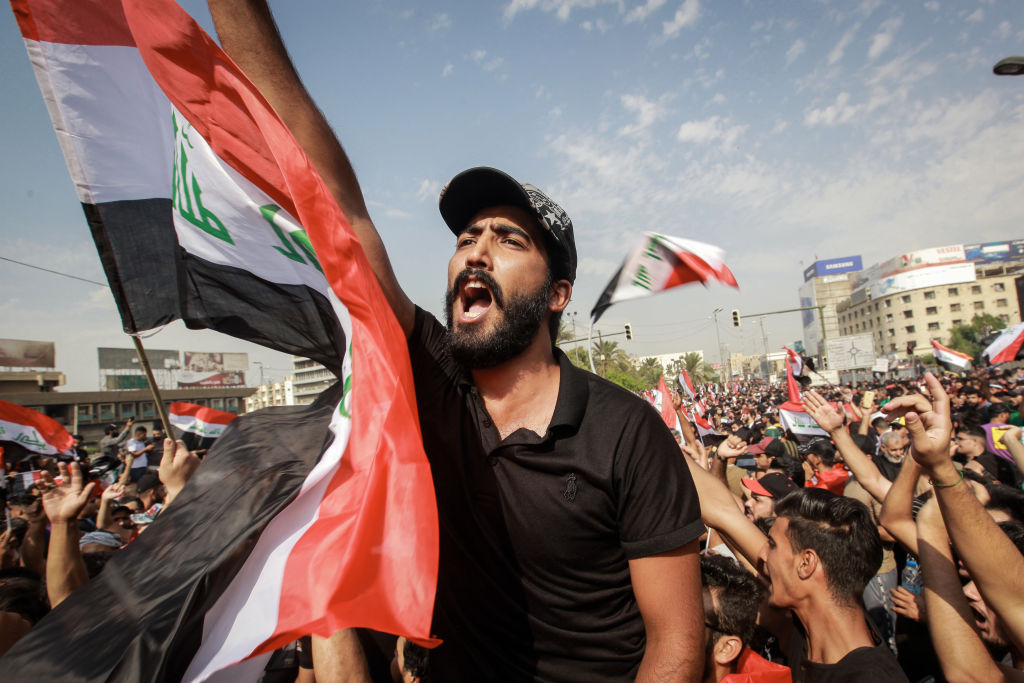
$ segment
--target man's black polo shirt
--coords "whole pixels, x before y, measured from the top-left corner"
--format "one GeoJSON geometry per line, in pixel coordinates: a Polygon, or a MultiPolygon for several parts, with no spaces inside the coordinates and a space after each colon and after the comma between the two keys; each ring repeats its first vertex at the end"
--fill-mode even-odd
{"type": "Polygon", "coordinates": [[[698,499],[680,450],[659,416],[650,406],[625,390],[573,366],[561,352],[556,352],[561,372],[557,402],[547,434],[542,437],[522,428],[502,441],[469,377],[448,354],[445,328],[431,315],[417,308],[415,327],[409,343],[424,445],[432,467],[440,524],[440,568],[432,632],[446,642],[431,654],[431,666],[438,680],[542,680],[597,681],[632,680],[644,652],[644,628],[630,582],[628,560],[680,548],[703,533],[698,499]]]}

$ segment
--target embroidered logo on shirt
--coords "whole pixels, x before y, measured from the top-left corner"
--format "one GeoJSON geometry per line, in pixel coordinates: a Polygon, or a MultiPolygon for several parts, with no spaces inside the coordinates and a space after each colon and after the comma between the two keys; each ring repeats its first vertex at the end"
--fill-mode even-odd
{"type": "Polygon", "coordinates": [[[570,502],[574,501],[578,492],[578,487],[576,481],[576,473],[572,473],[567,477],[566,484],[566,488],[561,492],[566,501],[570,502]]]}

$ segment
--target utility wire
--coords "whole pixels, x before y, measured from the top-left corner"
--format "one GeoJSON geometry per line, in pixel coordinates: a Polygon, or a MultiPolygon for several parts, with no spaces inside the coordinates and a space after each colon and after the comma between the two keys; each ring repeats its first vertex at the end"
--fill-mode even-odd
{"type": "Polygon", "coordinates": [[[100,282],[58,271],[27,263],[1,256],[0,259],[27,267],[54,274],[61,276],[86,282],[103,287],[108,287],[107,283],[100,282]]]}

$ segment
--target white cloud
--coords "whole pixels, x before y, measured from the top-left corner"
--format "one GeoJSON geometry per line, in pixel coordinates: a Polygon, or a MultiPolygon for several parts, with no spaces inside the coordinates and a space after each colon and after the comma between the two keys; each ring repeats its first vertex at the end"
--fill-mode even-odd
{"type": "Polygon", "coordinates": [[[512,0],[505,7],[503,14],[505,20],[509,21],[520,12],[538,9],[547,13],[553,13],[561,21],[566,21],[574,9],[583,8],[591,8],[601,4],[612,4],[619,5],[622,0],[512,0]]]}
{"type": "Polygon", "coordinates": [[[932,11],[937,11],[940,7],[940,3],[936,0],[928,0],[922,4],[927,10],[932,11]]]}
{"type": "Polygon", "coordinates": [[[685,0],[676,12],[672,20],[663,23],[663,35],[670,37],[674,37],[684,28],[693,25],[699,17],[700,13],[700,9],[699,0],[685,0]]]}
{"type": "Polygon", "coordinates": [[[856,24],[845,32],[838,42],[829,53],[827,60],[829,65],[833,65],[837,62],[842,59],[844,53],[859,28],[859,24],[856,24]]]}
{"type": "Polygon", "coordinates": [[[889,47],[893,41],[895,32],[902,26],[902,18],[897,17],[883,22],[880,31],[873,37],[871,45],[868,52],[868,58],[873,61],[884,53],[889,47]]]}
{"type": "Polygon", "coordinates": [[[1009,37],[1012,32],[1012,28],[1010,22],[1003,20],[999,25],[997,30],[999,37],[1005,39],[1009,37]]]}
{"type": "Polygon", "coordinates": [[[733,125],[730,119],[721,117],[716,115],[703,120],[686,121],[680,126],[676,136],[678,141],[698,145],[706,145],[713,142],[721,141],[723,149],[731,149],[735,144],[738,138],[747,130],[748,126],[739,124],[733,125]]]}
{"type": "Polygon", "coordinates": [[[623,127],[619,131],[621,135],[632,135],[641,133],[667,113],[665,108],[661,103],[648,99],[641,95],[622,95],[619,100],[626,110],[636,115],[635,122],[623,127]]]}
{"type": "Polygon", "coordinates": [[[797,39],[786,52],[786,62],[787,66],[791,64],[806,51],[806,45],[805,41],[801,39],[797,39]]]}
{"type": "Polygon", "coordinates": [[[610,27],[604,20],[599,18],[595,21],[587,20],[581,22],[580,27],[589,32],[596,30],[600,33],[606,33],[610,27]]]}
{"type": "Polygon", "coordinates": [[[965,21],[971,23],[978,23],[984,20],[984,12],[982,8],[978,8],[973,12],[965,18],[965,21]]]}
{"type": "Polygon", "coordinates": [[[500,67],[503,63],[503,58],[498,56],[487,59],[487,51],[483,49],[475,49],[469,56],[469,58],[480,66],[485,71],[492,71],[500,67]]]}
{"type": "Polygon", "coordinates": [[[849,104],[850,94],[844,91],[839,94],[833,104],[823,108],[813,108],[805,111],[804,121],[806,125],[811,126],[822,125],[829,126],[847,123],[853,120],[858,112],[858,107],[849,104]]]}
{"type": "Polygon", "coordinates": [[[720,92],[714,95],[709,102],[711,104],[715,104],[717,105],[724,104],[727,100],[726,96],[720,92]]]}
{"type": "Polygon", "coordinates": [[[430,30],[434,31],[448,28],[452,25],[452,21],[447,13],[438,13],[434,18],[429,27],[430,30]]]}
{"type": "Polygon", "coordinates": [[[447,63],[444,67],[441,74],[442,77],[446,77],[452,74],[455,66],[451,63],[447,63]]]}
{"type": "Polygon", "coordinates": [[[666,0],[648,0],[643,4],[635,7],[628,12],[624,20],[628,23],[644,20],[651,14],[659,9],[665,4],[666,0]]]}
{"type": "Polygon", "coordinates": [[[419,201],[436,200],[440,193],[442,186],[441,182],[429,179],[422,179],[416,192],[416,196],[419,201]]]}

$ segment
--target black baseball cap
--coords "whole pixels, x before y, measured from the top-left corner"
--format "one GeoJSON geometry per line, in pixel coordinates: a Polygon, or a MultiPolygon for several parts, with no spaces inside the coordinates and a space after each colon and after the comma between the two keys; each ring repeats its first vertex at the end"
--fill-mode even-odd
{"type": "Polygon", "coordinates": [[[453,177],[442,190],[439,199],[439,210],[445,222],[455,235],[460,235],[473,217],[485,208],[502,205],[519,206],[536,218],[545,233],[552,274],[557,278],[575,282],[577,256],[572,223],[565,211],[534,185],[520,183],[502,171],[488,167],[475,167],[462,172],[453,177]]]}

